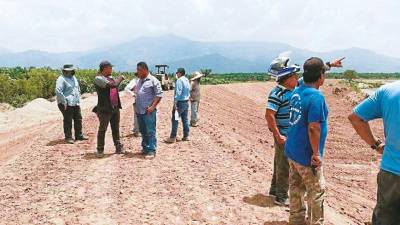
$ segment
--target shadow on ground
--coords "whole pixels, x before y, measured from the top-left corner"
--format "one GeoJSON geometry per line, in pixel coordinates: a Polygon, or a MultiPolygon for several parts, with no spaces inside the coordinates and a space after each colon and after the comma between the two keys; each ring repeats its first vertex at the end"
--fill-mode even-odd
{"type": "Polygon", "coordinates": [[[261,194],[257,194],[251,197],[245,197],[244,196],[243,201],[248,204],[257,206],[262,207],[274,207],[276,206],[274,202],[274,198],[270,196],[268,196],[261,194]]]}
{"type": "Polygon", "coordinates": [[[57,139],[59,140],[54,140],[49,142],[49,143],[46,144],[46,146],[54,146],[62,144],[65,144],[65,139],[57,139]]]}
{"type": "Polygon", "coordinates": [[[264,225],[289,225],[289,223],[285,221],[274,221],[270,222],[265,222],[264,225]]]}
{"type": "Polygon", "coordinates": [[[127,152],[127,153],[123,155],[123,157],[130,158],[144,158],[142,153],[140,152],[127,152]]]}
{"type": "Polygon", "coordinates": [[[97,158],[96,154],[94,153],[85,153],[83,158],[86,160],[95,160],[95,159],[99,160],[110,157],[111,156],[115,154],[110,153],[104,154],[104,157],[102,158],[97,158]]]}

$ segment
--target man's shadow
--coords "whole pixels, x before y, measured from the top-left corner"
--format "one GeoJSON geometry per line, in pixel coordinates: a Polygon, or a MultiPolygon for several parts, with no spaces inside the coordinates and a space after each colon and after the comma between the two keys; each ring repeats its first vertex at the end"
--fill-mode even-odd
{"type": "Polygon", "coordinates": [[[289,225],[289,223],[285,221],[274,221],[270,222],[265,222],[264,225],[289,225]]]}
{"type": "Polygon", "coordinates": [[[244,196],[243,201],[248,204],[257,206],[262,207],[274,207],[276,206],[274,202],[274,197],[270,196],[268,196],[261,194],[256,194],[256,195],[249,197],[245,197],[244,196]]]}
{"type": "MultiPolygon", "coordinates": [[[[270,207],[274,207],[278,206],[275,204],[275,197],[269,196],[267,196],[263,194],[256,194],[256,195],[249,197],[245,197],[244,196],[243,201],[248,204],[266,208],[267,207],[272,208],[270,207]]],[[[264,225],[288,225],[288,222],[286,221],[272,221],[268,222],[265,222],[264,225]]]]}
{"type": "Polygon", "coordinates": [[[98,158],[96,154],[97,153],[85,153],[83,158],[86,160],[93,160],[100,159],[98,160],[110,157],[113,155],[115,154],[113,153],[109,153],[103,154],[105,155],[101,158],[98,158]]]}

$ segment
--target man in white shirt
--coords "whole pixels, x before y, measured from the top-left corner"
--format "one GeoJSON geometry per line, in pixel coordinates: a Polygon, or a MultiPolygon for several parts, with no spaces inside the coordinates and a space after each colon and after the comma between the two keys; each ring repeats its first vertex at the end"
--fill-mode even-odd
{"type": "Polygon", "coordinates": [[[125,88],[125,92],[126,91],[132,95],[133,99],[133,115],[134,119],[132,132],[134,137],[139,137],[141,136],[139,130],[138,121],[136,111],[136,98],[135,89],[138,79],[137,80],[137,75],[135,72],[135,78],[131,80],[125,88]]]}

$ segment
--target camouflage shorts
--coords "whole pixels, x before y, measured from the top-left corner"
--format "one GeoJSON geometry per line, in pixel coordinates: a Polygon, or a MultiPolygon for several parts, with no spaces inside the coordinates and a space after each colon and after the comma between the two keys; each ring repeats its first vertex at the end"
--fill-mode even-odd
{"type": "Polygon", "coordinates": [[[290,208],[289,225],[303,225],[307,224],[314,225],[322,225],[324,222],[324,213],[323,206],[325,194],[325,183],[322,168],[315,172],[315,175],[312,171],[311,167],[306,167],[299,164],[289,159],[290,170],[289,175],[289,186],[290,204],[290,208]],[[307,207],[308,223],[306,223],[306,208],[304,200],[306,192],[307,194],[307,207]]]}

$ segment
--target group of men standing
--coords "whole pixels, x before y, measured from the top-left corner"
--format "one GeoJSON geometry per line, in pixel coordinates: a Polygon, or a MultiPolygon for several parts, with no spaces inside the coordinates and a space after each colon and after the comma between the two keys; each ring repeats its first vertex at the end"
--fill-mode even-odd
{"type": "MultiPolygon", "coordinates": [[[[323,173],[323,159],[325,143],[328,132],[328,107],[323,94],[319,89],[324,84],[326,73],[331,67],[342,67],[342,59],[324,64],[320,58],[314,57],[307,59],[303,66],[303,76],[299,81],[297,73],[301,69],[296,65],[288,65],[289,58],[284,56],[276,59],[271,63],[269,72],[276,80],[278,84],[269,94],[265,115],[269,129],[273,134],[275,142],[275,151],[273,175],[269,195],[274,197],[276,204],[290,207],[289,225],[319,225],[324,224],[325,179],[323,173]],[[307,206],[304,202],[307,198],[307,206]]],[[[349,119],[355,129],[362,139],[370,145],[372,149],[383,155],[381,170],[378,175],[378,185],[377,204],[374,210],[372,220],[373,225],[396,225],[400,220],[399,210],[400,206],[400,125],[400,81],[392,84],[385,85],[355,108],[349,119]],[[372,134],[368,121],[383,117],[385,127],[386,145],[372,134]]]]}
{"type": "MultiPolygon", "coordinates": [[[[150,159],[155,157],[157,148],[156,126],[157,122],[157,107],[163,96],[163,91],[159,80],[150,73],[148,66],[145,62],[138,62],[137,67],[136,77],[126,86],[125,90],[131,93],[134,98],[133,109],[134,107],[134,116],[133,135],[136,137],[142,136],[141,146],[144,157],[150,159]]],[[[111,127],[112,136],[116,154],[124,154],[125,150],[120,137],[120,111],[122,108],[121,100],[119,94],[119,88],[125,77],[121,76],[115,78],[112,76],[113,72],[113,65],[107,61],[102,61],[99,66],[99,71],[95,78],[94,82],[98,98],[98,103],[92,110],[97,116],[99,120],[99,127],[97,135],[97,147],[96,156],[100,158],[104,157],[105,136],[109,123],[111,127]]],[[[65,65],[62,70],[63,74],[59,76],[56,87],[56,91],[58,106],[64,117],[64,125],[65,143],[74,144],[74,139],[72,139],[72,120],[74,123],[75,137],[75,141],[84,140],[89,139],[82,134],[82,119],[80,105],[80,89],[78,79],[74,76],[75,68],[71,65],[65,65]]],[[[165,141],[172,144],[176,140],[178,125],[178,118],[181,118],[183,123],[183,141],[189,141],[189,101],[191,101],[192,109],[192,116],[190,125],[194,127],[197,126],[197,116],[200,97],[200,80],[203,75],[197,72],[195,73],[191,85],[186,75],[185,70],[181,68],[176,72],[177,79],[174,100],[172,120],[172,129],[170,138],[165,141]]]]}

